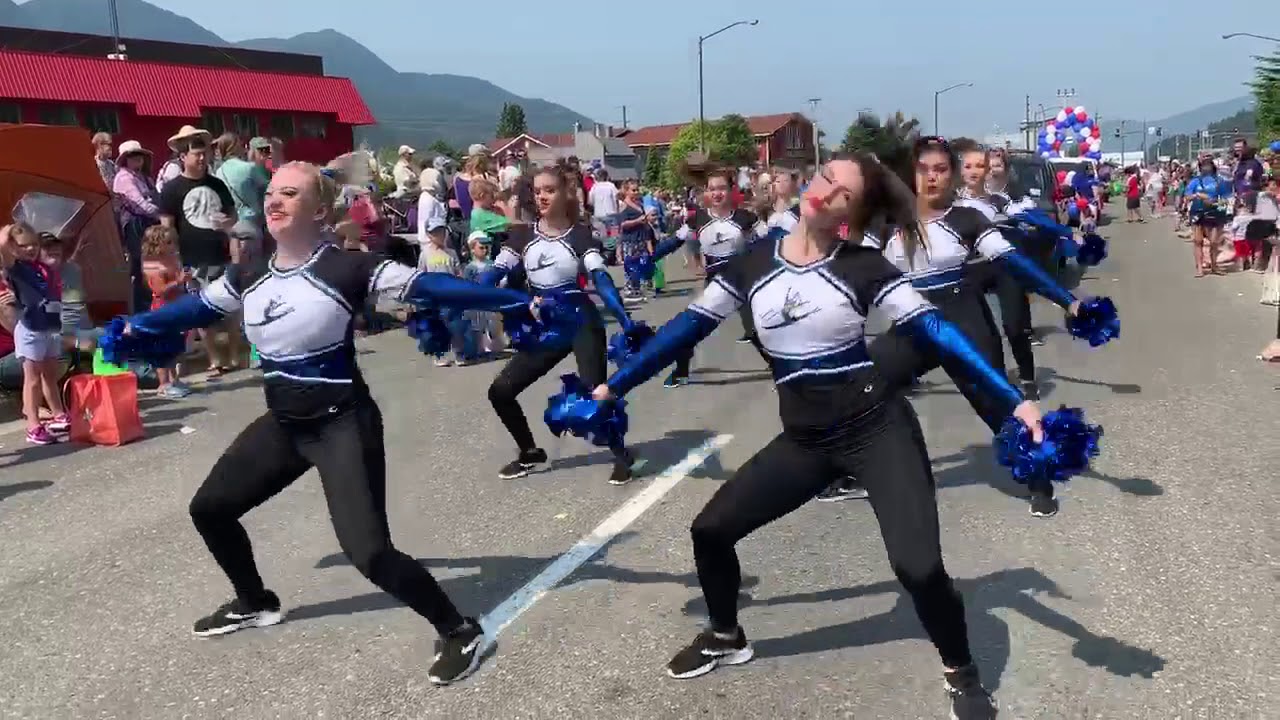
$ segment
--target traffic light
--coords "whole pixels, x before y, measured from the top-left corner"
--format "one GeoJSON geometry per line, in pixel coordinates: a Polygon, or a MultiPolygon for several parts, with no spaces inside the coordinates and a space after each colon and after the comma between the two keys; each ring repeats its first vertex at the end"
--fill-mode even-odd
{"type": "Polygon", "coordinates": [[[1121,136],[1121,132],[1120,128],[1116,128],[1114,134],[1116,138],[1120,138],[1121,136]]]}
{"type": "Polygon", "coordinates": [[[1157,137],[1162,137],[1163,132],[1163,128],[1161,127],[1157,127],[1155,133],[1157,137]]]}

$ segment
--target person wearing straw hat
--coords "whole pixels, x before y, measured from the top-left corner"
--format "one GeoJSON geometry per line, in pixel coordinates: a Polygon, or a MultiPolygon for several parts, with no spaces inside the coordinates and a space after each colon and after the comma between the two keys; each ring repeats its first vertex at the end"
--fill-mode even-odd
{"type": "Polygon", "coordinates": [[[118,169],[113,178],[111,190],[120,208],[119,217],[122,242],[128,259],[133,289],[132,294],[133,307],[138,310],[149,307],[151,296],[142,273],[141,247],[143,235],[148,227],[160,220],[159,195],[150,178],[152,153],[135,140],[128,140],[119,144],[115,165],[118,169]]]}
{"type": "MultiPolygon", "coordinates": [[[[161,221],[177,231],[180,258],[184,267],[191,269],[196,283],[203,288],[221,277],[231,260],[228,233],[237,220],[234,197],[226,184],[209,172],[212,138],[208,131],[185,125],[168,142],[169,146],[177,155],[182,167],[181,174],[166,183],[160,194],[161,221]]],[[[202,341],[209,356],[211,374],[220,375],[234,368],[238,341],[235,331],[229,331],[229,357],[225,360],[220,359],[214,335],[235,326],[228,322],[226,328],[211,328],[203,333],[202,341]]]]}

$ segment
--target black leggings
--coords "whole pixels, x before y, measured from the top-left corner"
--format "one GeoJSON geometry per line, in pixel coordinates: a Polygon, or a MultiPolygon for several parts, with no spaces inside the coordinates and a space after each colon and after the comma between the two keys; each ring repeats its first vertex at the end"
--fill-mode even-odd
{"type": "Polygon", "coordinates": [[[196,527],[218,564],[229,578],[238,598],[250,606],[258,606],[266,591],[254,559],[250,540],[239,518],[277,494],[314,466],[319,472],[331,519],[342,551],[361,574],[432,623],[438,632],[445,635],[465,622],[445,592],[421,563],[392,546],[386,511],[386,475],[382,417],[375,403],[369,398],[344,415],[297,425],[281,423],[269,412],[251,423],[222,455],[190,503],[190,513],[196,527]]]}
{"type": "Polygon", "coordinates": [[[1025,382],[1035,381],[1035,361],[1032,342],[1033,334],[1030,303],[1025,287],[1016,279],[1008,273],[999,273],[995,280],[995,292],[999,305],[1004,334],[1008,340],[1011,352],[1018,370],[1019,379],[1025,382]]]}
{"type": "MultiPolygon", "coordinates": [[[[499,418],[516,443],[519,450],[525,452],[535,449],[537,445],[527,420],[518,401],[518,396],[535,382],[549,373],[571,353],[575,356],[579,376],[586,387],[593,388],[607,380],[606,330],[598,310],[592,302],[585,306],[586,320],[575,337],[572,346],[561,349],[522,351],[510,359],[489,387],[488,397],[499,418]]],[[[612,449],[618,457],[626,451],[621,446],[612,449]]]]}
{"type": "Polygon", "coordinates": [[[870,502],[878,520],[891,568],[910,596],[922,624],[947,667],[958,668],[972,663],[963,602],[943,564],[934,483],[923,435],[917,419],[906,400],[898,396],[868,414],[856,437],[834,449],[819,450],[803,447],[785,434],[779,435],[743,465],[713,496],[692,523],[691,531],[697,571],[714,630],[728,632],[738,627],[737,602],[742,579],[735,544],[757,529],[798,509],[841,475],[853,474],[866,479],[870,502]]]}

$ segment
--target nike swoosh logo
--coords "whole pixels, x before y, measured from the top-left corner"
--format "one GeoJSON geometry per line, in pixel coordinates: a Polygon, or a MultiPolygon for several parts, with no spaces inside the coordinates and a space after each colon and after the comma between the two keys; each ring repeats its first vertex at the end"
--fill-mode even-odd
{"type": "Polygon", "coordinates": [[[537,265],[530,269],[530,272],[534,272],[551,267],[555,265],[555,260],[553,259],[541,258],[537,265]]]}

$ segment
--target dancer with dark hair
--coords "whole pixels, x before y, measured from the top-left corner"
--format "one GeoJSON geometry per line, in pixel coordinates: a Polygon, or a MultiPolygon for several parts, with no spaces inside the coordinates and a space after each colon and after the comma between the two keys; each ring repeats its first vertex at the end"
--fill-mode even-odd
{"type": "Polygon", "coordinates": [[[234,598],[194,624],[195,635],[208,637],[277,624],[285,617],[279,596],[267,589],[255,563],[251,543],[239,518],[283,490],[313,467],[318,470],[339,544],[355,569],[431,623],[442,637],[427,676],[433,684],[450,684],[470,674],[480,662],[484,631],[475,619],[461,615],[443,589],[419,562],[392,545],[386,509],[386,468],[382,416],[356,364],[352,318],[373,294],[391,293],[402,301],[465,309],[501,310],[525,318],[532,298],[516,291],[485,287],[440,273],[424,273],[373,254],[344,252],[324,239],[324,221],[333,206],[332,186],[322,182],[318,167],[303,163],[286,163],[275,174],[265,196],[266,224],[278,247],[271,260],[252,269],[235,265],[196,295],[187,295],[154,311],[131,317],[121,333],[104,342],[126,354],[144,355],[148,340],[211,324],[243,310],[245,331],[261,357],[267,412],[250,424],[223,453],[190,503],[191,519],[236,592],[234,598]]]}
{"type": "MultiPolygon", "coordinates": [[[[897,269],[980,349],[987,363],[1004,373],[1003,347],[983,291],[991,272],[1010,274],[1024,286],[1054,302],[1074,317],[1082,304],[1033,261],[1016,251],[980,209],[958,204],[955,179],[959,161],[949,144],[940,137],[925,137],[916,142],[911,154],[915,172],[915,193],[902,186],[899,190],[914,198],[914,215],[922,225],[918,232],[904,232],[904,225],[885,243],[884,254],[897,269]],[[978,263],[998,262],[990,267],[978,263]]],[[[879,336],[870,346],[871,357],[893,385],[904,389],[920,376],[937,367],[942,367],[993,433],[998,433],[1006,416],[1002,406],[970,381],[963,366],[942,355],[922,353],[909,336],[894,331],[879,336]]],[[[1051,483],[1044,478],[1030,481],[1032,515],[1047,517],[1057,513],[1058,506],[1051,483]]],[[[842,478],[838,491],[857,496],[861,478],[842,478]]]]}
{"type": "Polygon", "coordinates": [[[839,227],[846,223],[853,238],[891,216],[909,235],[917,231],[910,193],[895,192],[890,174],[872,156],[859,156],[836,158],[823,167],[804,194],[800,221],[790,233],[725,262],[700,298],[660,329],[656,336],[593,393],[598,402],[624,395],[711,334],[721,322],[743,306],[752,314],[777,384],[783,430],[723,484],[694,520],[691,529],[698,576],[709,612],[710,626],[671,659],[666,669],[673,679],[695,678],[723,665],[743,664],[754,656],[736,612],[742,575],[734,545],[752,532],[796,510],[842,474],[865,476],[891,567],[913,601],[922,626],[940,654],[953,717],[962,720],[986,720],[996,715],[995,702],[981,684],[970,649],[963,602],[943,564],[933,475],[918,421],[905,399],[870,358],[863,334],[869,311],[882,311],[898,330],[964,370],[981,389],[985,402],[1025,424],[1037,442],[1041,440],[1040,409],[1021,395],[967,338],[940,314],[879,251],[839,239],[839,227]]]}
{"type": "MultiPolygon", "coordinates": [[[[733,207],[732,193],[735,181],[735,172],[731,169],[717,169],[707,177],[705,189],[705,207],[696,211],[672,236],[657,244],[654,254],[655,262],[676,250],[690,240],[696,241],[705,260],[706,284],[710,284],[731,259],[745,252],[749,245],[769,232],[768,225],[749,210],[733,207]]],[[[676,359],[674,369],[664,382],[664,387],[673,388],[689,384],[691,354],[676,359]]],[[[750,343],[760,349],[750,315],[744,312],[741,316],[745,333],[738,339],[738,343],[750,343]]]]}
{"type": "MultiPolygon", "coordinates": [[[[532,191],[539,218],[530,225],[513,226],[508,242],[499,252],[492,268],[478,279],[482,284],[497,285],[505,275],[522,270],[532,295],[578,306],[584,320],[570,346],[522,351],[510,359],[488,389],[489,400],[518,447],[518,456],[499,471],[500,479],[520,478],[548,460],[547,452],[538,445],[517,399],[521,393],[572,353],[577,360],[579,376],[593,385],[605,379],[607,372],[607,337],[603,319],[595,304],[577,282],[580,272],[589,276],[605,306],[625,332],[635,327],[607,270],[601,246],[582,219],[575,185],[567,169],[545,168],[534,174],[532,191]]],[[[615,459],[608,482],[618,485],[631,481],[634,457],[623,445],[611,447],[615,459]]]]}

